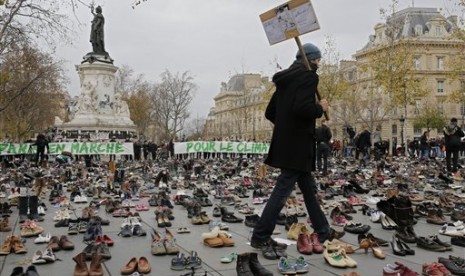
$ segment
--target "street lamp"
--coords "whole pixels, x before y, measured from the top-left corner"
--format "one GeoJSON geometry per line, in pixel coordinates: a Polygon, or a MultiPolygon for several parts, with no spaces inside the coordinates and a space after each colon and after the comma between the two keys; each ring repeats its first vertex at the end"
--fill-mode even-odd
{"type": "Polygon", "coordinates": [[[403,155],[405,151],[404,144],[404,130],[405,118],[402,114],[399,119],[401,127],[401,149],[403,155]]]}

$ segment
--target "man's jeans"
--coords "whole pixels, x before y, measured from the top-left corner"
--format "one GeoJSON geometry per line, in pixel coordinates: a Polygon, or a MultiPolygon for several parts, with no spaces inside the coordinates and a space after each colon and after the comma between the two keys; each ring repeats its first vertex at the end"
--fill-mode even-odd
{"type": "Polygon", "coordinates": [[[320,207],[319,203],[316,196],[317,188],[315,180],[311,173],[286,169],[282,169],[272,193],[253,232],[252,239],[259,241],[267,241],[271,236],[275,227],[278,216],[285,204],[287,199],[291,193],[296,182],[297,182],[304,198],[306,207],[316,233],[321,237],[328,237],[330,228],[328,222],[320,207]]]}

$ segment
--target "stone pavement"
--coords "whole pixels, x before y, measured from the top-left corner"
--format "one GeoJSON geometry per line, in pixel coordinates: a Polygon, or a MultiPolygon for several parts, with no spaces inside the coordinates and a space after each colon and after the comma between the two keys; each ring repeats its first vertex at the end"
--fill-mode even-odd
{"type": "MultiPolygon", "coordinates": [[[[228,232],[232,234],[235,243],[235,247],[210,248],[202,244],[201,234],[208,231],[208,225],[192,225],[184,207],[180,205],[175,205],[173,211],[175,218],[173,225],[169,228],[174,235],[180,249],[185,255],[189,255],[190,251],[196,251],[203,262],[202,269],[197,270],[194,275],[222,275],[228,276],[237,275],[235,268],[236,263],[224,264],[219,261],[221,257],[230,253],[258,252],[260,262],[276,275],[280,275],[277,269],[277,261],[267,260],[262,257],[260,252],[247,245],[251,230],[242,223],[229,223],[230,228],[228,232]],[[175,233],[178,227],[189,227],[192,233],[184,234],[175,233]]],[[[98,215],[111,221],[110,226],[102,226],[104,234],[108,235],[115,241],[115,245],[110,248],[112,258],[104,263],[105,275],[120,275],[120,269],[133,257],[146,256],[151,264],[152,268],[150,275],[173,276],[190,275],[188,270],[182,271],[174,271],[170,269],[170,261],[175,256],[151,256],[151,236],[125,238],[118,236],[123,218],[115,218],[105,212],[104,205],[98,211],[98,215]]],[[[418,248],[413,244],[409,244],[417,253],[413,256],[401,257],[393,255],[391,247],[382,247],[387,256],[385,260],[376,259],[370,251],[367,255],[363,251],[358,251],[350,256],[357,261],[358,267],[354,269],[340,269],[334,268],[325,263],[323,255],[317,254],[305,256],[311,265],[310,272],[306,275],[342,275],[351,271],[356,271],[361,275],[367,276],[382,275],[382,269],[384,265],[398,261],[403,263],[415,271],[420,272],[422,264],[437,261],[437,257],[446,257],[450,254],[456,256],[465,257],[465,252],[463,248],[455,246],[453,252],[437,253],[418,248]]],[[[72,257],[81,252],[86,245],[82,241],[83,234],[68,236],[75,245],[74,251],[59,251],[55,254],[62,261],[36,266],[40,275],[73,275],[74,265],[72,257]]],[[[14,267],[23,266],[26,270],[35,251],[46,249],[46,244],[33,244],[34,238],[26,238],[27,254],[21,255],[11,254],[0,257],[0,275],[10,275],[14,267]]],[[[67,228],[55,228],[53,218],[54,214],[58,209],[45,200],[48,210],[44,222],[40,223],[45,229],[44,234],[49,232],[53,235],[66,235],[67,228]]],[[[369,224],[372,228],[371,232],[376,236],[390,241],[393,231],[383,230],[380,224],[373,223],[369,220],[369,216],[363,216],[360,210],[354,216],[354,221],[369,224]]],[[[151,228],[159,231],[163,230],[157,227],[154,213],[155,207],[151,207],[149,211],[140,212],[143,222],[143,228],[149,232],[151,228]]],[[[440,226],[427,224],[423,217],[414,228],[418,236],[424,236],[438,233],[440,226]]],[[[19,235],[18,211],[16,207],[12,207],[13,213],[10,218],[10,225],[14,226],[13,234],[19,235]]],[[[357,235],[347,233],[341,240],[357,245],[357,235]]],[[[82,209],[88,204],[81,204],[71,203],[75,208],[74,213],[77,218],[80,214],[82,209]]],[[[289,256],[295,258],[299,256],[295,244],[288,247],[289,256]]],[[[275,238],[286,238],[287,232],[282,225],[277,225],[276,229],[282,231],[275,238]]],[[[1,244],[12,233],[0,233],[1,244]]],[[[203,207],[211,218],[213,207],[203,207]]],[[[244,215],[238,213],[233,206],[227,208],[234,211],[238,217],[244,218],[244,215]]],[[[251,206],[252,198],[242,199],[251,206]]],[[[450,241],[450,237],[440,236],[443,241],[450,241]]],[[[147,203],[148,198],[143,198],[135,204],[143,202],[147,203]]],[[[220,202],[209,195],[214,204],[220,202]]],[[[299,218],[300,222],[305,222],[306,218],[299,218]]],[[[343,230],[339,227],[334,228],[338,230],[343,230]]],[[[257,209],[262,205],[255,205],[257,209]]]]}

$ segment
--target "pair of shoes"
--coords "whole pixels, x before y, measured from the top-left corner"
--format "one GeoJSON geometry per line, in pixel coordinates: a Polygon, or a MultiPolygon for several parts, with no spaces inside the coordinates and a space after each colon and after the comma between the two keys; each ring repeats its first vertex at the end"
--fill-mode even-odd
{"type": "Polygon", "coordinates": [[[340,232],[335,230],[332,228],[330,228],[328,234],[326,235],[319,235],[319,239],[321,243],[323,243],[327,240],[331,241],[334,239],[339,239],[345,235],[345,233],[344,231],[340,232]]]}
{"type": "Polygon", "coordinates": [[[310,233],[308,229],[304,223],[296,222],[298,223],[293,223],[288,230],[287,238],[291,240],[298,240],[300,234],[303,233],[307,235],[308,237],[310,234],[310,233]]]}
{"type": "Polygon", "coordinates": [[[240,254],[237,256],[236,269],[237,275],[246,276],[252,276],[256,275],[265,276],[273,276],[273,273],[269,271],[264,267],[262,266],[258,260],[258,256],[257,253],[251,253],[247,252],[247,253],[240,254]]]}
{"type": "Polygon", "coordinates": [[[171,260],[171,269],[174,270],[195,269],[200,268],[202,265],[202,260],[198,255],[196,251],[191,251],[189,256],[185,257],[184,253],[178,253],[176,257],[171,260]]]}
{"type": "Polygon", "coordinates": [[[350,258],[342,247],[335,245],[337,246],[330,246],[326,247],[323,253],[324,258],[327,263],[331,266],[341,268],[353,268],[357,266],[357,263],[351,258],[350,258]]]}
{"type": "Polygon", "coordinates": [[[87,245],[83,250],[82,252],[85,253],[86,259],[86,260],[90,260],[91,259],[93,254],[97,254],[101,255],[104,259],[111,259],[111,253],[110,253],[108,245],[105,243],[101,242],[98,244],[95,242],[91,242],[87,244],[87,245]]]}
{"type": "Polygon", "coordinates": [[[416,242],[418,247],[428,250],[436,252],[446,252],[444,251],[452,250],[452,245],[444,242],[439,239],[435,234],[434,236],[424,237],[418,237],[416,242]]]}
{"type": "Polygon", "coordinates": [[[360,223],[357,223],[350,221],[344,225],[344,231],[354,234],[364,234],[368,232],[371,228],[371,226],[360,223]]]}
{"type": "Polygon", "coordinates": [[[192,218],[191,219],[192,224],[195,225],[208,224],[210,221],[211,220],[206,213],[206,211],[203,211],[198,214],[193,214],[192,218]]]}
{"type": "Polygon", "coordinates": [[[23,267],[15,267],[13,270],[11,275],[9,276],[39,276],[39,275],[34,265],[31,265],[24,271],[23,267]]]}
{"type": "Polygon", "coordinates": [[[297,241],[297,248],[298,252],[302,254],[309,255],[313,253],[319,254],[323,252],[323,247],[318,238],[318,234],[314,232],[314,233],[310,234],[306,233],[300,233],[298,238],[297,241]]]}
{"type": "Polygon", "coordinates": [[[19,254],[27,253],[27,249],[23,243],[22,243],[20,238],[16,236],[10,236],[6,238],[3,244],[0,248],[0,255],[7,255],[12,252],[19,254]]]}
{"type": "Polygon", "coordinates": [[[246,215],[245,218],[244,224],[249,227],[254,228],[258,222],[260,218],[261,217],[257,214],[254,214],[250,215],[246,215]]]}
{"type": "Polygon", "coordinates": [[[434,262],[430,264],[423,264],[422,268],[422,272],[424,276],[448,276],[452,275],[450,271],[444,266],[444,264],[436,262],[434,262]]]}
{"type": "Polygon", "coordinates": [[[11,226],[9,225],[8,216],[4,216],[2,221],[0,221],[0,232],[8,232],[12,230],[11,226]]]}
{"type": "Polygon", "coordinates": [[[202,234],[202,238],[205,245],[215,248],[216,247],[221,247],[225,246],[227,247],[234,246],[235,242],[231,239],[231,235],[227,232],[219,229],[219,227],[218,226],[213,228],[210,232],[202,234]]]}
{"type": "Polygon", "coordinates": [[[373,240],[369,238],[368,239],[366,235],[362,234],[361,233],[358,237],[359,244],[359,248],[355,250],[361,249],[365,249],[364,250],[366,254],[370,248],[371,249],[373,253],[374,256],[379,259],[385,259],[385,254],[375,240],[373,240]]]}
{"type": "Polygon", "coordinates": [[[396,234],[398,238],[407,243],[416,243],[416,241],[417,237],[415,233],[412,225],[408,225],[406,226],[398,227],[396,230],[395,234],[396,234]]]}
{"type": "Polygon", "coordinates": [[[40,233],[39,235],[34,241],[34,243],[39,244],[43,243],[47,243],[49,242],[51,238],[51,234],[49,233],[48,233],[44,236],[43,237],[40,233]]]}
{"type": "Polygon", "coordinates": [[[50,247],[47,247],[43,252],[39,250],[36,251],[32,258],[32,263],[35,264],[43,264],[53,262],[57,259],[53,251],[50,247]]]}
{"type": "Polygon", "coordinates": [[[122,268],[121,269],[121,274],[124,275],[129,275],[137,271],[138,273],[145,274],[150,273],[151,269],[151,265],[146,257],[140,257],[138,260],[135,256],[129,260],[129,262],[122,268]]]}
{"type": "Polygon", "coordinates": [[[74,272],[74,276],[86,276],[90,275],[97,276],[103,276],[103,266],[102,268],[103,259],[102,255],[96,253],[92,254],[90,266],[88,267],[86,263],[86,254],[82,251],[81,253],[74,257],[73,258],[76,264],[75,267],[74,272]]]}
{"type": "Polygon", "coordinates": [[[176,245],[176,241],[173,235],[169,230],[165,228],[165,233],[163,239],[161,236],[159,232],[155,231],[152,233],[152,237],[151,252],[153,255],[174,255],[179,253],[179,249],[176,245]]]}
{"type": "Polygon", "coordinates": [[[278,268],[279,272],[283,275],[291,275],[307,273],[309,270],[309,264],[305,261],[304,257],[300,256],[294,261],[293,261],[288,258],[281,257],[278,264],[278,268]]]}
{"type": "Polygon", "coordinates": [[[400,239],[398,238],[396,234],[394,234],[391,241],[391,245],[394,254],[399,256],[414,255],[415,253],[416,252],[412,249],[404,242],[400,239]]]}
{"type": "Polygon", "coordinates": [[[420,275],[416,272],[412,271],[412,270],[401,263],[397,262],[395,262],[395,265],[389,264],[385,265],[383,269],[383,276],[417,276],[420,275]]]}
{"type": "Polygon", "coordinates": [[[107,245],[108,246],[113,246],[114,244],[114,242],[108,235],[104,234],[105,235],[97,236],[97,237],[95,241],[96,245],[100,245],[98,244],[103,243],[107,245]]]}
{"type": "Polygon", "coordinates": [[[73,250],[74,248],[74,244],[69,240],[67,236],[63,235],[59,238],[57,237],[59,236],[52,236],[49,241],[48,243],[48,247],[52,249],[55,253],[56,252],[62,249],[65,250],[73,250]]]}
{"type": "Polygon", "coordinates": [[[465,275],[465,268],[464,263],[465,265],[465,260],[462,258],[449,255],[449,258],[445,258],[441,257],[438,258],[438,262],[445,266],[452,274],[457,275],[465,275]]]}
{"type": "Polygon", "coordinates": [[[20,233],[21,237],[29,237],[36,236],[40,234],[44,231],[44,228],[39,225],[38,225],[36,221],[28,220],[25,221],[25,222],[20,225],[21,230],[20,233]]]}
{"type": "Polygon", "coordinates": [[[185,227],[179,227],[178,229],[177,227],[177,232],[178,234],[189,233],[191,232],[189,228],[185,227]]]}
{"type": "Polygon", "coordinates": [[[433,208],[428,210],[428,214],[426,220],[427,223],[438,225],[442,225],[446,223],[447,223],[447,219],[444,216],[441,210],[442,209],[440,209],[433,208]]]}

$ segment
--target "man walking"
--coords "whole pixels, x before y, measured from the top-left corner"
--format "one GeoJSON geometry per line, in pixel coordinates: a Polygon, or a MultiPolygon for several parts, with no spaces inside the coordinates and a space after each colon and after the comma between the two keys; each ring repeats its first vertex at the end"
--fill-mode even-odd
{"type": "Polygon", "coordinates": [[[314,44],[305,44],[303,48],[311,66],[310,72],[305,66],[300,52],[297,53],[295,62],[287,69],[277,73],[273,77],[276,89],[266,109],[265,117],[274,124],[274,128],[269,151],[265,163],[271,166],[282,169],[274,189],[253,232],[250,245],[255,248],[260,248],[265,258],[276,259],[285,255],[285,245],[278,243],[271,238],[279,214],[297,182],[304,197],[306,207],[316,234],[321,242],[329,239],[341,237],[343,233],[339,233],[331,229],[326,218],[321,209],[316,196],[317,186],[314,178],[311,173],[315,164],[315,121],[322,116],[324,111],[328,111],[328,104],[326,100],[316,101],[315,97],[317,89],[319,78],[316,72],[321,58],[321,51],[314,44]]]}
{"type": "Polygon", "coordinates": [[[465,135],[463,131],[457,124],[457,118],[452,118],[447,126],[443,130],[445,137],[446,154],[446,158],[447,170],[454,173],[458,170],[458,153],[460,149],[461,145],[461,137],[464,137],[465,135]],[[452,164],[450,163],[452,158],[452,164]]]}
{"type": "Polygon", "coordinates": [[[317,169],[323,173],[323,175],[327,175],[328,163],[328,158],[330,151],[330,141],[332,137],[331,131],[326,124],[326,119],[322,119],[321,126],[315,130],[315,136],[317,144],[317,169]]]}

